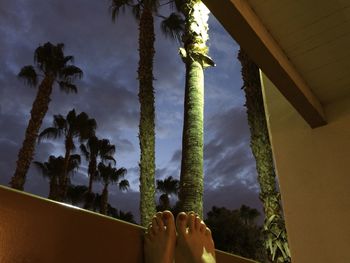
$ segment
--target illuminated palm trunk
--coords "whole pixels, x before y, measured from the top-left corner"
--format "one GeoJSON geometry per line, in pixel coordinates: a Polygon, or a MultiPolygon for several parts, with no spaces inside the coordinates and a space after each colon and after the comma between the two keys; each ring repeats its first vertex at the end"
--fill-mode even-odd
{"type": "Polygon", "coordinates": [[[179,197],[181,209],[185,211],[193,211],[197,213],[202,217],[203,215],[203,123],[204,101],[204,68],[215,65],[207,55],[208,49],[206,45],[208,38],[208,19],[209,11],[201,1],[195,0],[189,0],[184,3],[181,10],[185,17],[185,32],[183,38],[184,48],[179,50],[186,67],[186,79],[184,109],[184,120],[182,144],[182,154],[179,197]]]}
{"type": "Polygon", "coordinates": [[[250,58],[245,54],[243,50],[240,50],[238,57],[242,65],[242,74],[246,99],[246,103],[248,119],[251,135],[251,149],[256,161],[256,166],[258,174],[258,179],[260,186],[260,198],[264,206],[265,218],[264,226],[265,238],[265,246],[269,256],[273,262],[291,262],[290,254],[288,246],[287,237],[280,200],[280,195],[276,187],[276,177],[274,168],[272,151],[270,143],[265,113],[258,68],[250,58]]]}
{"type": "Polygon", "coordinates": [[[155,38],[153,16],[151,8],[145,6],[142,11],[139,27],[139,66],[138,70],[139,88],[140,113],[139,132],[140,154],[140,203],[141,225],[147,227],[156,211],[155,194],[155,113],[154,100],[153,77],[153,61],[155,52],[154,47],[155,38]]]}
{"type": "Polygon", "coordinates": [[[41,83],[39,87],[37,95],[33,103],[31,113],[31,117],[28,124],[25,134],[25,138],[22,145],[21,149],[19,150],[16,169],[10,183],[11,187],[19,190],[23,190],[26,179],[26,175],[31,163],[33,159],[35,148],[36,141],[38,137],[38,133],[41,126],[43,120],[48,110],[48,106],[50,101],[50,96],[52,92],[53,82],[53,78],[46,76],[41,83]]]}

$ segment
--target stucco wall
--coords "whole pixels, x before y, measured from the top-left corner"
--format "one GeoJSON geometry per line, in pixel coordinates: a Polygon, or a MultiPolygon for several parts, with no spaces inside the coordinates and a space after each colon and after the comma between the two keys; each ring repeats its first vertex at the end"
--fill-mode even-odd
{"type": "Polygon", "coordinates": [[[276,168],[280,186],[290,244],[292,252],[293,263],[346,263],[350,262],[350,255],[349,251],[350,245],[350,98],[345,98],[329,105],[324,105],[328,125],[312,130],[280,93],[264,74],[261,74],[266,112],[276,168]]]}
{"type": "MultiPolygon", "coordinates": [[[[44,199],[5,187],[0,186],[0,263],[7,263],[91,263],[103,263],[107,262],[124,263],[143,263],[143,238],[144,228],[87,211],[44,199]]],[[[254,261],[216,250],[217,262],[224,263],[254,263],[254,261]]]]}

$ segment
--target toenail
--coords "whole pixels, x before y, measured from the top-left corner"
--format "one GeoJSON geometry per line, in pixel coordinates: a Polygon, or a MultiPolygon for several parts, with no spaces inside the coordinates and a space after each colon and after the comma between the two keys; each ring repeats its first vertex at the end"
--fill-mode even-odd
{"type": "Polygon", "coordinates": [[[179,217],[180,220],[185,220],[186,219],[186,215],[184,214],[180,214],[179,217]]]}

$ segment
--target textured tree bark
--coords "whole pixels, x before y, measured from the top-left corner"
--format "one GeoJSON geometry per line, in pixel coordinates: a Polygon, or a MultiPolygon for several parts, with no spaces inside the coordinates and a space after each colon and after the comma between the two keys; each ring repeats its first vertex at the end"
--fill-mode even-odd
{"type": "Polygon", "coordinates": [[[139,128],[140,160],[139,166],[140,168],[140,203],[141,225],[147,227],[156,211],[155,194],[155,114],[153,80],[153,61],[155,52],[154,47],[155,36],[152,10],[145,5],[142,11],[139,29],[139,66],[138,70],[139,88],[140,115],[139,128]]]}
{"type": "Polygon", "coordinates": [[[186,87],[185,92],[184,115],[183,137],[182,146],[182,154],[179,198],[184,211],[193,211],[202,216],[203,196],[203,121],[204,99],[204,82],[203,69],[200,63],[193,61],[186,64],[186,87]]]}
{"type": "Polygon", "coordinates": [[[242,49],[239,51],[238,58],[242,65],[242,75],[244,84],[243,88],[245,92],[248,121],[251,134],[251,149],[256,161],[256,166],[258,174],[258,179],[260,186],[260,198],[263,204],[265,215],[264,230],[266,235],[265,242],[265,246],[269,256],[273,262],[289,262],[291,261],[282,209],[281,204],[280,195],[276,187],[276,176],[274,167],[272,151],[270,143],[266,119],[265,114],[264,105],[258,68],[242,49]]]}
{"type": "Polygon", "coordinates": [[[41,126],[43,120],[48,110],[48,106],[50,102],[50,97],[52,90],[54,78],[49,76],[45,76],[45,77],[39,86],[37,94],[32,106],[31,115],[25,134],[25,138],[22,145],[21,149],[19,150],[16,169],[10,183],[11,187],[19,190],[23,190],[26,179],[26,175],[32,161],[35,150],[35,146],[38,135],[39,130],[41,126]]]}
{"type": "Polygon", "coordinates": [[[188,0],[182,5],[181,10],[185,17],[185,32],[183,36],[184,49],[180,49],[180,53],[186,66],[186,80],[184,110],[184,120],[182,144],[182,153],[180,183],[179,199],[180,201],[180,208],[185,211],[193,211],[203,217],[203,123],[204,101],[204,75],[203,68],[214,65],[210,58],[207,56],[208,50],[206,43],[208,39],[208,19],[209,11],[201,1],[197,0],[188,0]]]}

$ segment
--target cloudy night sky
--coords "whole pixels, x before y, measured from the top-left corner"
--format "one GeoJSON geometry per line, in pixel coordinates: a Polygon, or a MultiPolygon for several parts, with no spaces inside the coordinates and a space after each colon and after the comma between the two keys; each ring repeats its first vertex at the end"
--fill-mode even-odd
{"type": "MultiPolygon", "coordinates": [[[[116,23],[112,23],[108,8],[110,1],[104,0],[0,0],[0,173],[0,184],[8,185],[15,168],[18,151],[24,138],[24,134],[30,115],[30,110],[37,90],[26,86],[17,77],[20,68],[33,63],[34,50],[40,45],[49,41],[54,44],[65,43],[65,55],[74,55],[76,65],[84,71],[84,78],[77,82],[79,94],[64,94],[56,87],[53,92],[49,110],[44,120],[41,130],[51,126],[54,114],[66,115],[74,107],[78,113],[84,111],[98,123],[97,134],[98,138],[108,138],[116,147],[117,166],[127,168],[128,172],[126,178],[132,183],[129,192],[121,193],[114,185],[110,187],[109,202],[116,208],[132,212],[138,222],[139,193],[138,168],[139,155],[138,134],[139,111],[137,74],[138,52],[138,29],[137,22],[129,12],[120,15],[116,23]]],[[[256,177],[255,163],[249,147],[249,130],[247,124],[239,62],[236,58],[238,46],[212,15],[209,22],[210,32],[210,55],[218,65],[214,68],[208,68],[205,73],[205,179],[204,207],[206,213],[213,205],[236,209],[243,203],[261,210],[256,177]]],[[[156,18],[156,52],[154,66],[156,101],[156,176],[158,180],[170,176],[179,178],[180,172],[182,127],[183,121],[184,81],[185,68],[178,54],[179,44],[163,36],[159,29],[160,19],[156,18]]],[[[44,162],[51,155],[64,155],[63,139],[54,141],[44,141],[37,145],[34,160],[44,162]]],[[[25,191],[47,197],[49,188],[48,182],[40,176],[32,166],[27,176],[25,191]]],[[[87,163],[83,162],[79,170],[72,179],[73,184],[87,184],[87,163]]],[[[94,191],[101,192],[102,186],[95,182],[94,191]]],[[[162,8],[161,14],[168,15],[168,8],[162,8]]]]}

